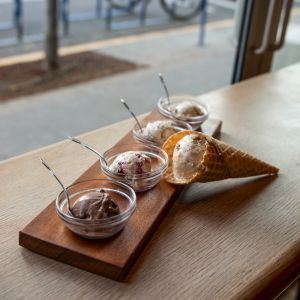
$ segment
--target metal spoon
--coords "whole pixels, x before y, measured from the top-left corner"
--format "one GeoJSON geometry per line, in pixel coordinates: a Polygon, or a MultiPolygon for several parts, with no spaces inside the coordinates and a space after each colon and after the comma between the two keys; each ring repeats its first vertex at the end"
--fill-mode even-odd
{"type": "Polygon", "coordinates": [[[58,182],[63,189],[67,199],[67,209],[69,214],[73,216],[70,204],[70,200],[67,190],[61,181],[57,176],[49,165],[41,158],[40,159],[41,161],[44,166],[48,169],[50,173],[58,182]]]}
{"type": "Polygon", "coordinates": [[[136,116],[131,110],[129,106],[127,104],[124,99],[119,100],[121,101],[121,102],[130,113],[132,115],[136,122],[140,130],[142,131],[142,128],[136,116]]]}
{"type": "Polygon", "coordinates": [[[94,153],[102,159],[105,163],[107,166],[107,162],[103,155],[99,152],[93,148],[76,138],[72,137],[68,137],[70,140],[74,142],[79,144],[88,149],[94,153]]]}
{"type": "Polygon", "coordinates": [[[170,99],[168,90],[165,82],[161,73],[158,74],[158,75],[163,86],[167,97],[168,103],[169,106],[170,104],[170,99]]]}

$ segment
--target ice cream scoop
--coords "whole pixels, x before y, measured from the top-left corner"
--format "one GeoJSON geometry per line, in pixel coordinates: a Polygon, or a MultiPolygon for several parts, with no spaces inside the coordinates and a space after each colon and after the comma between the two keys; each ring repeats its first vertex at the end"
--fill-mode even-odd
{"type": "Polygon", "coordinates": [[[169,118],[187,122],[191,125],[192,129],[197,130],[200,128],[201,124],[207,120],[209,115],[209,109],[207,105],[201,101],[199,97],[188,95],[175,95],[170,97],[170,104],[168,104],[168,100],[164,97],[161,97],[158,102],[158,108],[160,113],[165,116],[169,118]]]}
{"type": "Polygon", "coordinates": [[[175,176],[179,178],[189,178],[196,174],[201,164],[202,159],[205,152],[205,140],[199,138],[199,136],[194,134],[190,134],[192,135],[187,135],[180,140],[176,145],[173,154],[173,171],[175,176]]]}
{"type": "Polygon", "coordinates": [[[179,118],[187,118],[200,116],[204,115],[205,112],[202,110],[200,106],[190,101],[183,101],[175,106],[174,111],[174,115],[179,118]]]}
{"type": "Polygon", "coordinates": [[[279,169],[245,152],[202,133],[194,131],[182,131],[173,135],[167,140],[163,146],[163,150],[168,154],[169,163],[165,178],[168,182],[176,184],[188,184],[194,182],[207,182],[232,178],[238,178],[262,175],[274,175],[278,173],[279,169]]]}
{"type": "Polygon", "coordinates": [[[73,216],[82,219],[93,220],[97,220],[114,216],[120,214],[120,210],[118,206],[112,199],[109,194],[107,194],[103,189],[98,192],[92,192],[85,195],[81,197],[77,200],[72,208],[72,212],[73,216]]]}
{"type": "Polygon", "coordinates": [[[167,139],[168,137],[177,132],[176,128],[174,126],[173,122],[170,120],[159,120],[161,121],[149,122],[146,127],[141,130],[140,135],[145,139],[160,145],[164,143],[167,139]]]}
{"type": "Polygon", "coordinates": [[[140,175],[151,172],[151,158],[144,154],[140,153],[137,151],[128,151],[118,155],[114,160],[110,166],[110,170],[115,173],[120,174],[126,175],[128,177],[136,175],[140,175]]]}

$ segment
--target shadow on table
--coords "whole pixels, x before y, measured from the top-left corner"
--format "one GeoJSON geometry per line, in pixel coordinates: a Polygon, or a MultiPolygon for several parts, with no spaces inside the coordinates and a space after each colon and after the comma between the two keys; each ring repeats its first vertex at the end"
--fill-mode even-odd
{"type": "Polygon", "coordinates": [[[266,199],[266,192],[273,181],[276,180],[277,176],[266,176],[260,177],[241,179],[227,180],[216,182],[201,184],[192,184],[185,188],[180,194],[177,201],[160,226],[160,231],[154,235],[150,242],[147,246],[127,277],[126,282],[129,283],[136,280],[140,270],[147,265],[147,259],[153,259],[153,251],[156,251],[156,257],[160,256],[162,241],[167,234],[171,231],[173,227],[181,226],[187,218],[195,220],[195,226],[200,226],[201,220],[205,219],[212,223],[217,224],[233,219],[247,209],[247,206],[251,206],[254,202],[266,199]]]}
{"type": "Polygon", "coordinates": [[[274,176],[262,176],[253,178],[233,179],[207,183],[194,183],[184,189],[178,197],[177,204],[180,205],[181,209],[190,209],[190,206],[198,205],[199,203],[204,206],[208,205],[212,208],[219,205],[233,206],[234,207],[244,205],[252,199],[256,199],[261,197],[261,194],[265,192],[273,181],[274,181],[279,177],[276,175],[274,176]]]}

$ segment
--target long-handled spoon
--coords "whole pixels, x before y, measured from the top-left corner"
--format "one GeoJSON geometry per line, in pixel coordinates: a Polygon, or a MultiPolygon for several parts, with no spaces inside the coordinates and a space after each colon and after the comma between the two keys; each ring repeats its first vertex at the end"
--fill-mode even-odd
{"type": "Polygon", "coordinates": [[[170,99],[168,90],[166,84],[162,75],[162,73],[159,73],[158,75],[163,86],[167,97],[168,103],[169,106],[170,104],[170,99]]]}
{"type": "Polygon", "coordinates": [[[131,110],[127,103],[126,103],[124,99],[119,100],[121,101],[121,102],[130,113],[132,115],[136,122],[140,130],[142,131],[142,128],[136,116],[131,110]]]}
{"type": "Polygon", "coordinates": [[[48,169],[50,173],[58,182],[63,189],[67,199],[67,209],[69,214],[73,216],[70,204],[70,200],[69,195],[67,191],[67,190],[64,185],[54,172],[52,168],[41,158],[40,159],[41,161],[44,166],[48,169]]]}
{"type": "Polygon", "coordinates": [[[76,143],[81,145],[94,153],[102,159],[105,163],[107,166],[107,162],[103,155],[99,152],[90,146],[86,144],[78,139],[73,137],[68,137],[70,140],[76,143]]]}

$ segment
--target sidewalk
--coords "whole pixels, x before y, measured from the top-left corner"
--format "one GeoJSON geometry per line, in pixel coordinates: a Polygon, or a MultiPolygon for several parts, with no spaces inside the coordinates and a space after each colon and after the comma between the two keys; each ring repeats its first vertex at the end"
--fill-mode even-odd
{"type": "MultiPolygon", "coordinates": [[[[71,22],[69,36],[63,36],[63,25],[61,21],[59,25],[61,36],[60,43],[61,47],[114,38],[120,36],[125,36],[135,34],[141,34],[155,30],[158,31],[177,27],[180,28],[199,22],[199,16],[187,21],[182,22],[171,20],[167,14],[163,11],[159,1],[153,0],[149,2],[147,13],[146,26],[140,26],[139,21],[139,15],[141,8],[140,4],[136,6],[133,14],[120,16],[115,15],[121,12],[114,11],[113,24],[114,28],[121,26],[122,30],[106,30],[105,25],[105,18],[93,19],[82,21],[71,22]]],[[[9,30],[0,30],[0,57],[29,53],[34,51],[43,50],[44,46],[42,40],[46,31],[46,1],[42,0],[23,0],[24,4],[24,24],[25,28],[24,37],[24,43],[15,45],[16,41],[15,29],[9,30]],[[1,47],[1,45],[12,45],[13,46],[1,47]]],[[[208,8],[208,22],[213,22],[217,20],[222,20],[232,18],[234,9],[234,2],[227,0],[210,0],[208,8]],[[228,1],[231,5],[228,8],[228,1]],[[221,4],[225,1],[225,6],[221,4]]],[[[95,0],[84,1],[80,0],[70,0],[70,17],[77,15],[77,19],[88,14],[95,15],[95,0]]],[[[10,0],[0,0],[0,22],[11,22],[12,6],[10,0]]],[[[105,14],[107,1],[102,0],[103,8],[102,14],[105,14]]]]}
{"type": "MultiPolygon", "coordinates": [[[[0,160],[8,158],[64,139],[68,136],[74,136],[130,117],[120,103],[120,98],[125,98],[137,115],[154,109],[159,97],[164,93],[157,75],[159,71],[163,73],[171,93],[188,93],[198,95],[230,84],[235,51],[232,41],[232,19],[208,24],[206,34],[206,45],[201,48],[196,45],[198,30],[198,26],[194,25],[180,29],[149,33],[142,35],[104,41],[85,45],[88,49],[147,65],[147,67],[134,71],[52,91],[6,102],[0,103],[0,141],[1,145],[0,160]]],[[[298,22],[293,26],[294,34],[288,35],[287,44],[277,57],[275,67],[279,68],[287,64],[283,58],[285,52],[290,53],[288,64],[300,59],[299,45],[293,41],[299,29],[300,19],[299,15],[293,19],[298,22]]],[[[76,46],[63,51],[79,50],[76,46]]]]}
{"type": "Polygon", "coordinates": [[[132,42],[130,38],[122,44],[115,46],[106,46],[97,50],[103,53],[147,65],[147,67],[135,71],[53,91],[6,102],[0,104],[0,140],[1,145],[0,160],[43,146],[59,141],[70,135],[76,135],[128,118],[128,112],[120,105],[120,98],[124,97],[137,114],[149,111],[155,108],[157,100],[163,93],[157,74],[162,71],[168,84],[171,93],[183,93],[200,94],[228,84],[230,80],[234,54],[234,48],[230,40],[232,21],[222,23],[216,28],[207,28],[207,45],[200,49],[196,44],[198,30],[197,26],[188,27],[179,31],[171,30],[132,42]]]}

